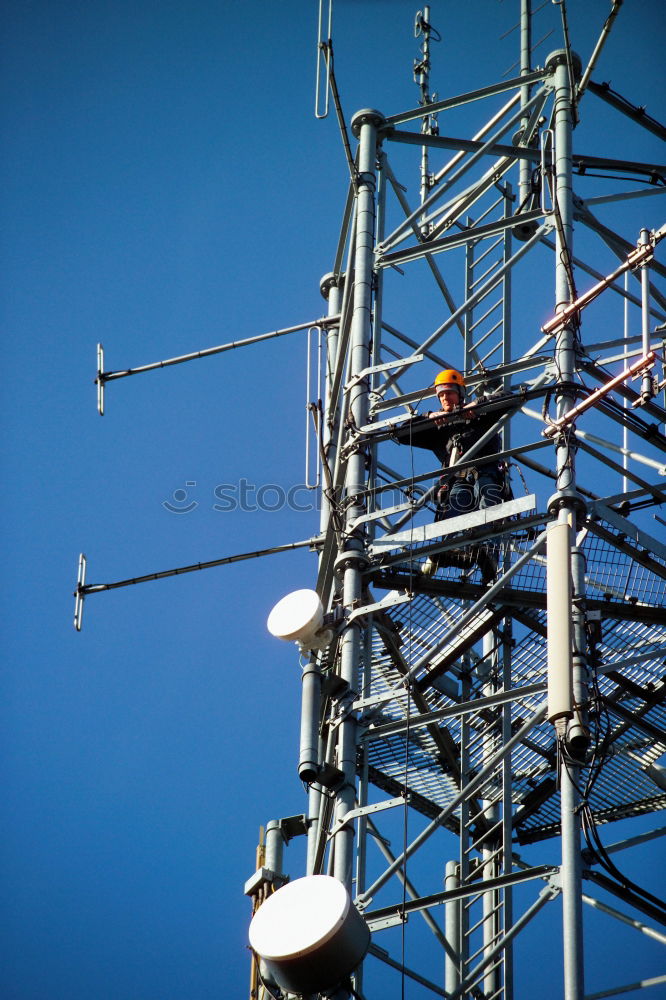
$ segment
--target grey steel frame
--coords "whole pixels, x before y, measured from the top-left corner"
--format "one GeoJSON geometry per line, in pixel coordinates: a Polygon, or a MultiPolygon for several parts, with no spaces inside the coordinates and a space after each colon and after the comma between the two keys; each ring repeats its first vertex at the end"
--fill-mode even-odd
{"type": "MultiPolygon", "coordinates": [[[[309,764],[308,873],[329,870],[352,890],[374,933],[405,924],[411,913],[420,913],[444,953],[443,987],[374,944],[369,954],[443,996],[513,997],[512,944],[518,934],[550,900],[562,897],[564,994],[568,1000],[584,998],[582,903],[596,904],[584,893],[578,796],[581,770],[586,764],[591,687],[587,615],[596,606],[595,595],[585,600],[589,576],[583,544],[590,531],[601,531],[589,514],[619,517],[603,505],[589,509],[590,490],[577,484],[577,450],[609,460],[584,442],[591,440],[606,450],[618,447],[584,431],[558,434],[555,439],[554,489],[546,508],[531,524],[564,524],[571,534],[568,556],[574,598],[566,624],[529,620],[535,639],[549,630],[572,637],[573,648],[559,648],[559,658],[572,672],[573,698],[569,714],[555,718],[551,748],[537,750],[547,758],[554,746],[567,765],[559,768],[561,865],[525,867],[513,849],[516,815],[512,754],[527,746],[546,715],[544,684],[523,685],[511,674],[515,630],[524,629],[526,613],[517,604],[501,604],[503,592],[522,567],[540,558],[543,565],[545,532],[524,552],[511,539],[504,545],[504,573],[499,584],[484,594],[475,586],[467,588],[472,611],[451,622],[438,642],[424,629],[425,652],[412,665],[395,640],[394,598],[370,599],[369,584],[403,589],[403,600],[452,598],[445,582],[423,582],[415,570],[426,551],[446,551],[445,539],[430,547],[408,548],[392,563],[408,563],[408,571],[395,572],[372,551],[375,531],[389,535],[412,521],[417,506],[410,502],[381,508],[383,490],[404,488],[404,480],[379,458],[381,435],[373,434],[385,410],[401,405],[407,409],[419,394],[401,391],[413,361],[387,345],[392,362],[382,362],[380,331],[430,358],[443,335],[453,328],[462,332],[466,371],[509,389],[517,360],[511,346],[511,274],[526,254],[544,244],[555,250],[555,314],[575,299],[570,277],[575,266],[597,277],[602,276],[573,255],[574,218],[596,225],[573,195],[572,70],[581,71],[567,50],[554,53],[540,72],[530,74],[529,4],[523,1],[521,22],[521,106],[487,139],[496,120],[473,142],[442,141],[423,131],[414,137],[396,131],[395,124],[423,118],[421,109],[387,119],[374,110],[358,112],[351,125],[359,141],[356,208],[348,202],[334,271],[321,282],[331,316],[341,318],[330,328],[327,402],[323,455],[327,485],[321,526],[318,589],[327,605],[346,615],[333,649],[315,658],[304,673],[304,731],[308,733],[308,761],[318,728],[320,760],[309,764]],[[390,142],[474,152],[455,173],[455,180],[487,154],[501,157],[443,210],[427,212],[447,190],[446,169],[438,174],[428,195],[422,172],[420,205],[409,207],[385,153],[390,142]],[[388,268],[424,258],[451,314],[420,343],[384,321],[384,277],[388,268]],[[445,806],[427,813],[432,806],[410,783],[407,767],[404,781],[379,774],[368,749],[399,737],[417,745],[420,732],[454,773],[457,790],[445,806]],[[454,830],[459,842],[459,855],[440,868],[445,890],[420,896],[405,867],[433,835],[442,829],[454,830]],[[529,208],[530,167],[539,155],[528,145],[546,103],[552,100],[551,126],[555,152],[550,204],[529,208]],[[441,656],[442,645],[453,648],[446,662],[458,672],[460,701],[434,710],[414,680],[441,656]],[[393,853],[371,814],[387,817],[414,807],[432,818],[416,838],[393,853]],[[458,307],[434,256],[457,247],[466,248],[464,301],[458,307]],[[512,888],[533,878],[547,883],[533,903],[517,917],[513,914],[512,888]],[[373,909],[374,898],[396,876],[402,888],[402,901],[373,909]],[[392,190],[406,218],[384,238],[388,195],[392,190]],[[461,746],[454,753],[436,724],[457,716],[461,746]],[[504,177],[516,165],[524,210],[512,216],[513,190],[504,177]],[[473,221],[461,215],[496,187],[500,196],[473,221]],[[376,842],[388,864],[378,875],[370,876],[369,851],[376,842]],[[519,120],[523,131],[510,152],[496,140],[519,120]],[[512,709],[523,699],[532,712],[517,729],[512,709]],[[383,655],[390,660],[392,681],[376,685],[383,655]],[[445,927],[442,930],[430,912],[440,904],[446,909],[445,927]],[[491,712],[489,726],[479,736],[478,712],[491,712]],[[459,233],[439,239],[443,216],[447,229],[458,225],[459,233]],[[372,784],[395,794],[373,801],[372,784]],[[398,251],[397,245],[412,234],[415,246],[398,251]],[[316,679],[315,695],[305,694],[311,672],[316,679]],[[475,671],[486,680],[480,685],[470,683],[475,671]],[[521,244],[515,252],[511,242],[518,231],[521,244]],[[348,247],[348,263],[342,270],[343,247],[348,247]],[[464,628],[471,629],[472,641],[464,640],[464,628]],[[329,691],[322,696],[322,674],[329,691]]],[[[532,384],[546,386],[555,395],[558,420],[576,405],[581,360],[576,326],[568,320],[551,337],[542,338],[522,357],[541,372],[532,384]]],[[[547,475],[550,470],[534,462],[529,453],[544,442],[510,448],[510,422],[503,421],[504,454],[547,475]]],[[[664,322],[660,309],[651,306],[647,267],[642,270],[643,353],[652,341],[649,316],[664,322]]],[[[629,519],[601,534],[612,545],[640,531],[629,519]]],[[[659,628],[659,615],[652,613],[650,599],[624,615],[659,628]]],[[[633,471],[630,476],[642,492],[664,502],[664,482],[647,482],[633,471]]],[[[642,379],[643,402],[662,421],[666,413],[650,398],[649,376],[642,379]]],[[[666,573],[662,551],[653,548],[649,569],[663,579],[666,573]]],[[[621,237],[599,230],[614,252],[622,253],[621,237]]],[[[479,99],[501,88],[461,96],[450,104],[479,99]]],[[[647,801],[646,809],[665,808],[663,798],[647,801]]],[[[654,633],[657,649],[663,652],[666,634],[654,633]]],[[[654,471],[660,462],[637,454],[654,471]]],[[[447,106],[447,101],[428,107],[429,115],[447,106]]],[[[640,929],[638,923],[614,911],[612,914],[640,929]]],[[[615,505],[638,491],[610,499],[615,505]]],[[[362,991],[363,978],[359,971],[355,989],[362,991]]],[[[651,300],[664,304],[656,288],[651,300]]],[[[536,663],[543,651],[528,654],[536,663]]]]}
{"type": "MultiPolygon", "coordinates": [[[[575,153],[571,134],[584,92],[600,93],[590,77],[604,34],[584,75],[569,47],[551,54],[543,69],[531,70],[531,2],[521,0],[520,77],[386,118],[371,108],[351,120],[358,147],[332,271],[320,283],[329,314],[319,320],[123,371],[105,371],[103,350],[98,348],[98,412],[108,382],[317,326],[326,338],[326,377],[319,440],[322,492],[320,535],[311,539],[105,584],[86,584],[85,557],[79,563],[74,625],[79,628],[87,594],[307,546],[318,552],[317,588],[337,634],[329,651],[312,656],[303,673],[298,774],[308,784],[307,814],[269,822],[262,869],[248,883],[256,906],[282,880],[283,845],[296,835],[307,836],[306,873],[330,872],[347,886],[376,936],[419,914],[441,954],[440,983],[373,942],[369,955],[442,997],[510,1000],[514,994],[513,943],[548,901],[562,897],[564,995],[567,1000],[584,1000],[583,902],[662,942],[664,935],[583,893],[583,878],[616,892],[612,880],[582,864],[579,788],[590,763],[591,718],[603,702],[609,723],[594,745],[607,770],[621,759],[625,767],[600,787],[591,809],[599,823],[666,808],[659,754],[666,751],[666,685],[658,673],[666,648],[665,610],[666,548],[624,509],[666,502],[666,413],[655,397],[653,374],[643,369],[639,393],[620,386],[623,407],[602,394],[595,410],[625,434],[622,446],[578,426],[573,419],[584,376],[604,382],[604,365],[658,348],[665,324],[666,294],[655,284],[666,272],[658,260],[641,259],[638,297],[609,279],[608,288],[641,308],[641,335],[582,346],[575,312],[574,270],[602,279],[604,275],[573,253],[575,223],[596,234],[622,262],[633,246],[595,217],[589,207],[613,198],[578,199],[573,192],[574,172],[588,167],[658,176],[665,191],[666,167],[575,153]],[[556,399],[556,425],[547,436],[513,445],[512,418],[499,417],[503,459],[546,480],[554,491],[535,513],[525,513],[526,503],[498,508],[437,534],[414,529],[437,473],[395,472],[383,454],[391,426],[426,395],[411,370],[423,360],[449,367],[438,347],[445,334],[459,331],[470,390],[496,386],[523,392],[522,415],[543,421],[525,402],[548,393],[556,399]],[[554,321],[522,355],[513,357],[512,280],[526,255],[554,251],[554,321]],[[449,313],[421,342],[385,320],[386,274],[423,260],[449,313]],[[492,546],[499,558],[498,581],[482,588],[469,559],[462,579],[420,577],[423,556],[460,550],[471,555],[492,546]],[[509,92],[513,95],[470,140],[434,134],[429,124],[439,112],[509,92]],[[423,895],[410,868],[442,831],[458,845],[454,858],[436,855],[441,886],[423,895]],[[420,204],[410,206],[386,152],[389,146],[420,150],[420,204]],[[577,467],[601,463],[625,478],[622,493],[599,499],[577,467]],[[524,863],[514,847],[561,835],[560,865],[524,863]],[[558,538],[566,536],[559,575],[572,583],[571,598],[556,602],[543,574],[554,574],[558,538]],[[458,302],[440,262],[459,249],[464,255],[463,302],[458,302]],[[519,914],[513,890],[534,881],[543,887],[519,914]],[[435,175],[429,175],[429,150],[456,151],[435,175]],[[402,831],[402,849],[390,848],[383,824],[402,831]],[[407,836],[409,815],[429,819],[416,836],[407,836]],[[554,449],[553,469],[535,459],[534,452],[554,449]],[[642,451],[627,446],[627,430],[643,438],[642,451]],[[530,374],[528,393],[512,380],[530,374]],[[438,906],[446,908],[443,929],[433,914],[438,906]],[[540,170],[540,191],[532,190],[534,166],[540,170]],[[423,121],[419,133],[396,127],[423,121]],[[395,879],[400,895],[386,903],[395,879]],[[392,196],[401,218],[390,218],[392,196]],[[549,127],[537,139],[550,107],[549,127]],[[389,591],[377,600],[370,587],[389,591]],[[467,187],[450,196],[462,177],[467,187]]],[[[630,904],[654,918],[660,913],[638,893],[630,893],[630,904]]],[[[641,227],[635,235],[641,248],[664,236],[641,227]]],[[[609,103],[641,121],[616,94],[609,103]]],[[[664,128],[647,116],[644,127],[662,137],[664,128]]],[[[474,465],[473,448],[458,465],[462,473],[474,465]]],[[[423,67],[419,84],[426,100],[430,81],[423,67]]],[[[254,997],[265,1000],[270,994],[254,980],[254,997]]],[[[618,201],[645,194],[631,190],[612,196],[618,201]]],[[[364,970],[358,970],[354,988],[361,996],[364,970]]],[[[616,0],[604,32],[621,6],[616,0]]]]}

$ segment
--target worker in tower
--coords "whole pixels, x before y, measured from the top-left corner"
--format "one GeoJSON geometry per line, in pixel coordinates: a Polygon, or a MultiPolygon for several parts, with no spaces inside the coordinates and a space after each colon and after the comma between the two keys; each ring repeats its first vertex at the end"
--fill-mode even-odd
{"type": "MultiPolygon", "coordinates": [[[[455,464],[465,461],[466,454],[494,426],[502,412],[520,404],[510,395],[489,397],[493,407],[485,407],[486,400],[477,400],[465,406],[465,379],[457,369],[446,369],[435,376],[434,387],[440,410],[412,418],[394,429],[393,437],[399,444],[406,444],[432,451],[444,469],[435,490],[436,521],[465,514],[494,505],[512,498],[505,463],[492,457],[502,451],[499,432],[491,433],[488,438],[472,455],[475,465],[456,471],[455,464]]],[[[430,576],[441,565],[469,565],[475,562],[481,567],[483,583],[490,582],[496,571],[494,561],[488,553],[477,547],[472,553],[460,551],[427,559],[421,571],[430,576]]]]}

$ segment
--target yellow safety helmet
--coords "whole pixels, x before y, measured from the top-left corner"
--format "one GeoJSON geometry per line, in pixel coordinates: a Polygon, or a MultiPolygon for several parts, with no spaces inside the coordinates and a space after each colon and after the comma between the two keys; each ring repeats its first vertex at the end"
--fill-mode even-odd
{"type": "Polygon", "coordinates": [[[453,385],[457,386],[461,395],[464,393],[465,384],[465,380],[462,374],[458,371],[454,369],[447,369],[440,372],[436,377],[434,381],[434,387],[436,392],[438,387],[444,385],[453,385]]]}

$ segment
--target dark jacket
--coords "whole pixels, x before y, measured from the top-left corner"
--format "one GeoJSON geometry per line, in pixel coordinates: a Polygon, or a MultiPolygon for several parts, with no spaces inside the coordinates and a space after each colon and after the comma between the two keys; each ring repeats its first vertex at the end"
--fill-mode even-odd
{"type": "MultiPolygon", "coordinates": [[[[465,461],[467,452],[496,422],[503,412],[521,403],[510,395],[499,399],[492,399],[492,407],[486,407],[483,402],[474,408],[472,417],[469,410],[444,415],[440,423],[426,416],[413,418],[397,426],[392,434],[397,442],[432,451],[444,469],[449,468],[452,452],[457,448],[457,462],[465,461]]],[[[501,449],[500,433],[494,433],[474,455],[476,471],[500,471],[498,462],[484,462],[482,458],[498,453],[501,449]]]]}

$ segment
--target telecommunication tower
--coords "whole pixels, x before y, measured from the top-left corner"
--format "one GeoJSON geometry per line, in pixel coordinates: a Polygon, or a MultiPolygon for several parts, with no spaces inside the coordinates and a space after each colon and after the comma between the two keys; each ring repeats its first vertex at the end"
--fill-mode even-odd
{"type": "MultiPolygon", "coordinates": [[[[599,826],[666,809],[666,681],[666,545],[663,540],[666,467],[664,391],[665,268],[656,258],[666,227],[641,197],[666,191],[666,166],[610,156],[586,145],[586,121],[600,105],[663,141],[666,130],[644,110],[593,77],[617,15],[636,16],[614,0],[592,55],[577,55],[563,0],[548,7],[562,44],[539,61],[533,57],[531,0],[520,0],[518,70],[513,77],[441,99],[431,92],[431,47],[439,38],[429,5],[416,14],[418,105],[395,114],[367,107],[345,122],[333,63],[332,0],[320,0],[316,115],[337,115],[350,179],[337,251],[321,285],[328,315],[317,323],[322,394],[308,401],[314,428],[308,441],[322,494],[320,526],[313,538],[264,551],[310,546],[317,554],[317,575],[275,607],[268,624],[275,635],[298,643],[303,677],[298,775],[307,787],[301,814],[269,818],[246,891],[254,903],[250,997],[380,997],[387,974],[419,986],[419,996],[508,1000],[515,995],[514,947],[541,909],[561,905],[563,988],[566,1000],[584,1000],[583,912],[595,885],[618,898],[607,914],[640,929],[644,919],[666,925],[666,907],[655,886],[630,883],[601,841],[599,826]],[[441,465],[395,443],[397,429],[433,404],[432,373],[454,367],[462,370],[477,413],[498,415],[483,439],[453,462],[453,474],[474,484],[477,453],[498,431],[512,489],[495,505],[433,522],[441,465]],[[426,288],[432,324],[422,336],[401,329],[391,316],[406,288],[426,288]],[[618,233],[611,209],[620,203],[646,205],[653,224],[618,233]],[[296,837],[307,841],[305,869],[292,871],[284,848],[296,837]],[[470,134],[451,133],[461,107],[482,123],[470,134]],[[535,860],[540,843],[559,843],[557,864],[535,860]],[[410,203],[404,185],[417,177],[419,197],[410,203]]],[[[232,561],[246,554],[109,584],[87,585],[81,559],[75,621],[80,628],[84,597],[93,592],[232,561]]],[[[100,413],[106,384],[117,378],[241,346],[235,343],[121,372],[105,372],[101,348],[97,365],[100,413]]],[[[665,833],[656,827],[613,850],[665,833]]]]}

